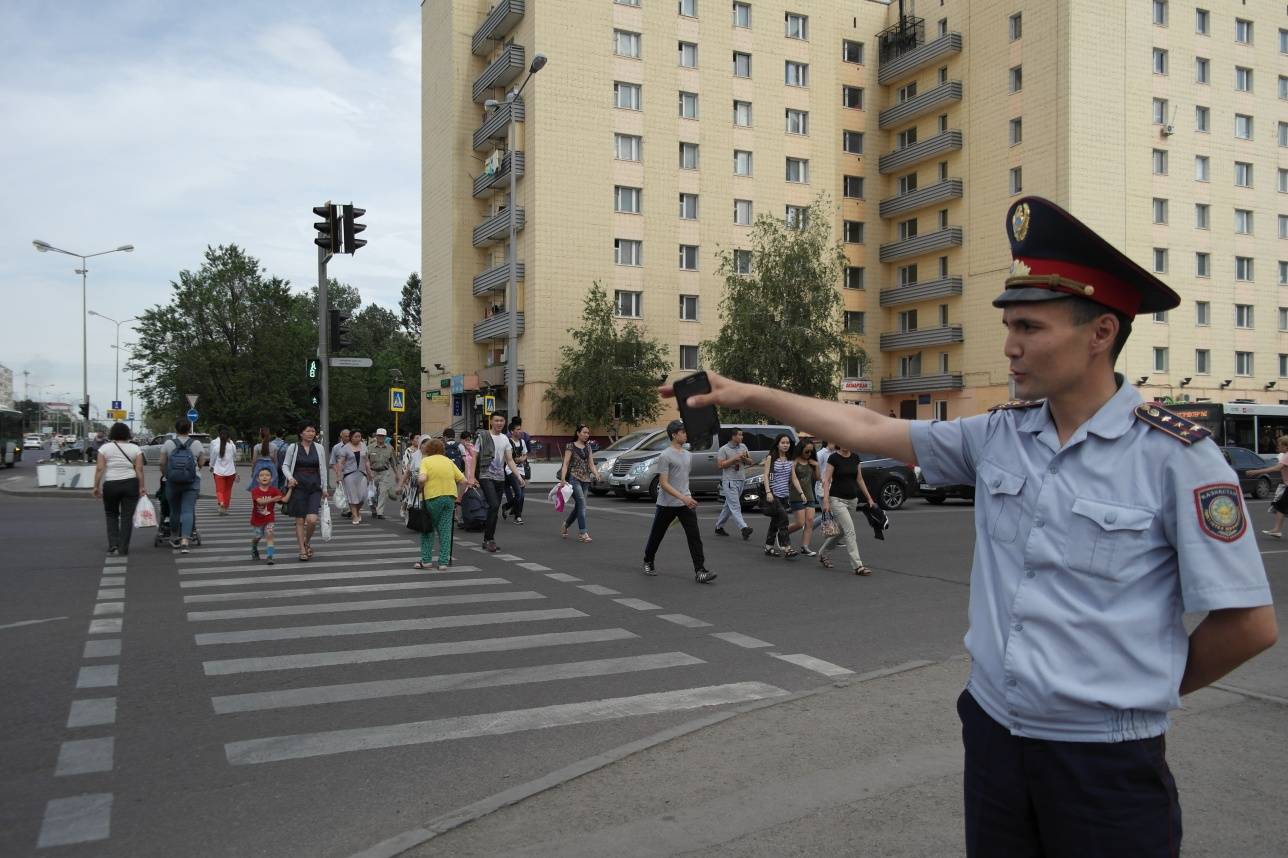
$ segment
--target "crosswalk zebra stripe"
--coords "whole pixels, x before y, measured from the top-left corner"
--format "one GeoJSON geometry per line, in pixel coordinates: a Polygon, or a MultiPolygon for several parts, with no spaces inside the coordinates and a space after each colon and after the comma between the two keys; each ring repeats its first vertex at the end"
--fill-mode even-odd
{"type": "Polygon", "coordinates": [[[224,745],[229,764],[245,765],[319,756],[356,751],[412,745],[613,720],[624,717],[653,714],[748,702],[788,695],[783,689],[761,682],[742,682],[582,702],[557,704],[540,707],[374,727],[272,737],[233,742],[224,745]]]}
{"type": "Polygon", "coordinates": [[[565,680],[698,665],[707,662],[679,651],[655,654],[437,675],[238,694],[212,697],[215,714],[226,714],[445,692],[565,680]]]}
{"type": "MultiPolygon", "coordinates": [[[[179,581],[180,588],[187,589],[244,585],[286,583],[329,580],[399,577],[423,577],[427,574],[424,570],[401,569],[389,569],[387,570],[360,570],[344,572],[325,572],[310,574],[265,575],[219,579],[187,580],[179,581]]],[[[478,571],[477,567],[456,567],[457,571],[478,571]]],[[[435,573],[441,575],[451,573],[435,573]]]]}
{"type": "Polygon", "coordinates": [[[350,593],[383,592],[445,588],[452,587],[494,585],[510,583],[505,579],[499,578],[465,579],[439,579],[378,584],[347,585],[291,589],[186,595],[182,598],[185,604],[290,598],[350,593]]]}
{"type": "Polygon", "coordinates": [[[572,608],[550,609],[425,617],[412,619],[259,629],[194,634],[195,642],[199,646],[389,633],[502,624],[585,618],[588,614],[572,608]]]}
{"type": "MultiPolygon", "coordinates": [[[[336,551],[332,549],[327,550],[326,557],[383,554],[400,553],[406,556],[412,547],[406,544],[398,545],[386,545],[379,547],[375,545],[336,551]]],[[[195,563],[206,563],[236,561],[243,561],[247,559],[250,543],[248,538],[245,542],[246,550],[235,554],[213,555],[180,555],[175,561],[182,565],[187,565],[195,563]]],[[[292,553],[289,546],[283,545],[281,554],[287,554],[292,553]]],[[[266,549],[262,542],[260,546],[261,553],[266,549]]]]}
{"type": "Polygon", "coordinates": [[[603,642],[638,638],[633,632],[619,628],[552,633],[366,649],[203,661],[203,668],[207,676],[299,669],[456,655],[529,649],[551,646],[603,642]]]}
{"type": "Polygon", "coordinates": [[[770,656],[821,674],[828,677],[851,675],[854,671],[826,661],[804,654],[791,654],[769,653],[770,656]]]}
{"type": "MultiPolygon", "coordinates": [[[[309,562],[308,568],[324,568],[382,565],[402,563],[410,567],[413,560],[410,555],[402,557],[374,558],[367,560],[342,560],[330,561],[323,559],[309,562]]],[[[262,571],[267,567],[261,562],[232,566],[221,566],[211,568],[181,569],[178,574],[185,576],[256,572],[262,571]]]]}
{"type": "Polygon", "coordinates": [[[419,607],[542,599],[547,597],[534,591],[470,594],[316,604],[291,605],[238,609],[188,612],[187,619],[194,622],[325,613],[341,613],[419,607]]]}
{"type": "MultiPolygon", "coordinates": [[[[392,541],[397,541],[399,537],[381,533],[372,533],[334,538],[329,542],[323,543],[328,547],[339,545],[386,544],[392,541]]],[[[209,537],[202,531],[202,548],[212,547],[219,548],[237,545],[248,545],[251,537],[250,528],[248,524],[241,536],[227,536],[209,537]]],[[[275,539],[279,545],[295,545],[294,530],[280,527],[275,531],[275,539]]]]}

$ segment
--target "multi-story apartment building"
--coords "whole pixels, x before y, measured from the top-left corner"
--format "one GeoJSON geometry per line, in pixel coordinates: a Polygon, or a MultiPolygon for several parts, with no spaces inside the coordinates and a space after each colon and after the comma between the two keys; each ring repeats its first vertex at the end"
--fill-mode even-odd
{"type": "Polygon", "coordinates": [[[788,219],[822,193],[829,195],[848,263],[839,289],[849,329],[860,334],[871,365],[837,367],[838,398],[908,417],[958,417],[979,412],[1009,396],[999,311],[991,306],[1011,262],[1003,222],[1008,205],[1021,194],[1041,194],[1066,207],[1179,291],[1185,303],[1162,318],[1140,318],[1118,368],[1148,396],[1278,402],[1277,380],[1288,386],[1288,166],[1288,15],[1268,0],[1204,7],[1168,0],[1107,4],[1092,0],[921,0],[914,5],[862,0],[437,0],[422,4],[424,362],[429,389],[446,382],[457,395],[427,403],[425,428],[473,424],[488,393],[505,403],[509,232],[514,220],[520,408],[533,435],[561,433],[545,420],[542,400],[590,284],[601,282],[623,318],[635,320],[670,349],[676,375],[700,365],[698,345],[719,330],[717,252],[747,247],[751,221],[763,212],[788,219]],[[506,101],[539,51],[550,59],[517,100],[506,101]],[[516,170],[517,198],[509,204],[510,169],[516,170]]]}

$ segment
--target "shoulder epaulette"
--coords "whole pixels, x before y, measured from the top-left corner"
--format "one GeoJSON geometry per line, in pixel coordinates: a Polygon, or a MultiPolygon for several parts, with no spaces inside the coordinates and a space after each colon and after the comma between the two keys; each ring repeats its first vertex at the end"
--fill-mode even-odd
{"type": "Polygon", "coordinates": [[[1005,410],[1012,410],[1027,409],[1042,406],[1045,400],[1020,400],[1016,399],[995,405],[988,409],[991,412],[1005,410]]]}
{"type": "Polygon", "coordinates": [[[1186,419],[1178,416],[1153,403],[1141,403],[1134,411],[1136,418],[1152,428],[1162,431],[1187,445],[1211,437],[1211,431],[1186,419]]]}

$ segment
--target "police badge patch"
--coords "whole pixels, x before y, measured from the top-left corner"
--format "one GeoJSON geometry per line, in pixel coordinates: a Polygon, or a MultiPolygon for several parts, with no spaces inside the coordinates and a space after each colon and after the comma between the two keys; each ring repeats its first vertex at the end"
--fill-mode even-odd
{"type": "Polygon", "coordinates": [[[1227,542],[1237,541],[1246,531],[1246,521],[1243,510],[1242,493],[1238,486],[1226,483],[1202,486],[1194,490],[1196,509],[1201,529],[1209,536],[1227,542]]]}

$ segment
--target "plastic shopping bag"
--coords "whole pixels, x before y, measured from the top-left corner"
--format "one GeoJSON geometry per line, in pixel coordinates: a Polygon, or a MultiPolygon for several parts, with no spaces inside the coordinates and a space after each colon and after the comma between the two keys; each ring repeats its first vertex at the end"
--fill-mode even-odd
{"type": "Polygon", "coordinates": [[[319,514],[319,521],[321,536],[324,541],[330,541],[332,537],[332,524],[330,510],[329,506],[324,503],[320,505],[319,514]]]}
{"type": "Polygon", "coordinates": [[[336,489],[332,496],[336,509],[340,511],[345,511],[348,505],[343,482],[337,482],[336,489]]]}
{"type": "Polygon", "coordinates": [[[140,497],[133,516],[133,527],[136,529],[143,528],[158,527],[158,520],[156,510],[151,500],[146,496],[140,497]]]}
{"type": "Polygon", "coordinates": [[[548,495],[548,500],[551,500],[554,504],[555,511],[559,513],[563,512],[567,503],[571,499],[573,492],[572,487],[568,484],[564,484],[561,488],[557,485],[551,489],[548,495]]]}

